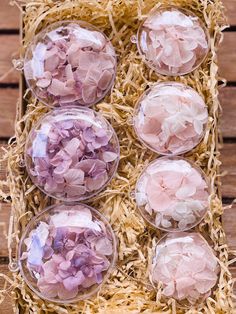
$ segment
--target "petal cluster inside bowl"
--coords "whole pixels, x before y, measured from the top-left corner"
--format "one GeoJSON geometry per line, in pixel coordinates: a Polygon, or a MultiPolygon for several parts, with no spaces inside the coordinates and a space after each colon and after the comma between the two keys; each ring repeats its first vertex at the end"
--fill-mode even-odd
{"type": "Polygon", "coordinates": [[[160,240],[155,249],[150,277],[153,283],[156,284],[161,282],[163,286],[163,294],[167,297],[174,298],[183,306],[189,306],[193,304],[200,303],[206,299],[211,293],[217,282],[218,278],[219,265],[212,249],[201,235],[197,233],[173,233],[166,236],[160,240]]]}
{"type": "Polygon", "coordinates": [[[144,218],[153,226],[168,231],[181,231],[189,229],[197,225],[203,218],[209,207],[209,188],[205,176],[201,170],[186,160],[178,157],[170,158],[166,157],[162,157],[149,164],[143,172],[137,182],[136,189],[136,202],[144,218]]]}
{"type": "Polygon", "coordinates": [[[158,153],[164,155],[179,155],[189,151],[199,144],[204,135],[208,118],[208,109],[202,97],[192,88],[186,85],[174,82],[167,82],[155,84],[143,94],[137,103],[134,118],[134,126],[137,134],[141,141],[148,147],[158,153]]]}
{"type": "Polygon", "coordinates": [[[50,207],[38,215],[28,226],[21,242],[19,255],[22,274],[29,285],[39,296],[45,299],[57,302],[70,302],[85,298],[95,293],[104,280],[106,279],[114,263],[116,252],[116,247],[115,238],[111,228],[105,218],[94,209],[82,204],[67,205],[61,204],[50,207]]]}
{"type": "Polygon", "coordinates": [[[138,33],[138,47],[141,54],[149,65],[156,70],[159,74],[174,76],[187,74],[197,68],[204,61],[209,49],[209,36],[206,28],[199,18],[189,11],[184,9],[170,6],[161,6],[160,8],[153,10],[141,26],[138,33]]]}
{"type": "Polygon", "coordinates": [[[73,21],[61,21],[53,24],[39,33],[28,48],[25,58],[24,71],[26,81],[36,97],[48,105],[53,106],[62,105],[78,105],[89,106],[96,103],[106,95],[114,82],[116,71],[116,57],[114,49],[107,37],[93,26],[85,22],[73,21]]]}
{"type": "Polygon", "coordinates": [[[75,108],[59,108],[54,110],[42,118],[36,126],[31,132],[26,143],[25,158],[28,172],[34,184],[35,184],[47,194],[58,199],[67,201],[87,199],[96,194],[104,188],[112,178],[116,171],[119,159],[119,142],[113,129],[109,123],[101,116],[93,110],[86,108],[77,107],[75,108]]]}

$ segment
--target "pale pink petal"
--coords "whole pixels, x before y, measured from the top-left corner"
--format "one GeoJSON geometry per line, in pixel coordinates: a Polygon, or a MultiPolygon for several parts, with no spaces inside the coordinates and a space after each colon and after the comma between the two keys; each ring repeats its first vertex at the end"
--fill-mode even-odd
{"type": "Polygon", "coordinates": [[[118,157],[116,153],[107,151],[108,152],[104,152],[102,156],[103,156],[103,160],[106,162],[111,162],[113,161],[118,157]]]}

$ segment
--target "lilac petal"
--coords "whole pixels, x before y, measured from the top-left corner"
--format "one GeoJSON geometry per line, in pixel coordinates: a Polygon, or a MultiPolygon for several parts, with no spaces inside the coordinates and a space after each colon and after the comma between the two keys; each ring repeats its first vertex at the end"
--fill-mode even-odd
{"type": "Polygon", "coordinates": [[[113,251],[112,243],[109,239],[105,238],[102,238],[98,240],[95,245],[96,250],[101,254],[107,255],[111,255],[113,251]]]}
{"type": "Polygon", "coordinates": [[[63,284],[66,289],[70,291],[82,284],[85,279],[85,277],[81,271],[78,271],[75,277],[71,277],[73,276],[67,278],[63,280],[63,284]]]}
{"type": "Polygon", "coordinates": [[[103,90],[106,90],[109,86],[111,82],[113,75],[110,71],[106,70],[105,70],[102,75],[98,83],[98,87],[103,90]]]}
{"type": "Polygon", "coordinates": [[[47,79],[41,79],[39,80],[38,80],[36,84],[38,87],[45,88],[49,86],[51,82],[51,80],[47,79]]]}
{"type": "Polygon", "coordinates": [[[64,300],[71,299],[75,298],[78,293],[78,287],[75,287],[75,288],[71,290],[67,290],[64,286],[65,285],[61,284],[58,289],[58,297],[63,300],[64,298],[64,300]]]}
{"type": "Polygon", "coordinates": [[[106,162],[111,162],[115,160],[116,158],[117,160],[118,155],[116,153],[107,151],[108,152],[104,152],[102,156],[103,156],[103,160],[106,162]]]}
{"type": "Polygon", "coordinates": [[[98,175],[94,177],[88,178],[85,179],[85,184],[88,191],[94,191],[99,189],[103,186],[104,186],[108,179],[108,176],[106,172],[104,174],[98,175]]]}
{"type": "Polygon", "coordinates": [[[80,169],[69,169],[64,175],[64,177],[67,183],[73,185],[80,185],[84,183],[84,172],[80,169]]]}
{"type": "Polygon", "coordinates": [[[81,142],[78,138],[73,138],[69,141],[68,141],[64,147],[65,151],[67,152],[69,156],[73,157],[77,152],[78,148],[79,149],[81,142]]]}
{"type": "Polygon", "coordinates": [[[31,243],[29,252],[28,253],[28,263],[33,264],[31,265],[36,265],[40,266],[42,264],[43,252],[43,248],[41,247],[40,240],[37,235],[32,235],[31,243]]]}
{"type": "Polygon", "coordinates": [[[66,270],[71,266],[71,262],[69,261],[62,261],[64,262],[60,263],[59,268],[62,270],[66,270]]]}

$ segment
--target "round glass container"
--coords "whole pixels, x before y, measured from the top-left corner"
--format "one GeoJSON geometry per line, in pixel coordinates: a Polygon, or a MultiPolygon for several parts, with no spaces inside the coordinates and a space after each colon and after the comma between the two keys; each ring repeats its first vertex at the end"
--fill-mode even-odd
{"type": "Polygon", "coordinates": [[[137,135],[144,145],[156,152],[162,155],[178,155],[183,154],[189,151],[199,144],[204,135],[208,119],[208,109],[203,99],[195,90],[188,86],[180,83],[172,82],[161,83],[155,84],[146,91],[137,102],[134,115],[134,127],[137,135]]]}
{"type": "Polygon", "coordinates": [[[99,193],[110,181],[116,172],[119,160],[119,143],[115,132],[106,119],[94,111],[88,108],[77,107],[75,108],[59,108],[55,109],[43,117],[30,132],[26,145],[25,156],[26,167],[29,175],[33,183],[45,193],[57,199],[67,201],[78,201],[87,199],[99,193]]]}
{"type": "Polygon", "coordinates": [[[162,282],[163,290],[163,296],[169,298],[174,298],[179,306],[190,306],[195,304],[199,304],[211,295],[212,291],[216,285],[218,280],[219,264],[214,252],[205,239],[198,233],[170,233],[163,237],[158,243],[155,249],[150,275],[151,282],[155,285],[162,282]]]}
{"type": "Polygon", "coordinates": [[[149,15],[140,26],[137,35],[137,44],[139,52],[149,66],[155,70],[158,73],[163,75],[174,76],[184,75],[191,72],[200,66],[206,57],[209,51],[210,39],[208,31],[204,24],[195,14],[188,10],[174,6],[161,6],[158,8],[154,8],[149,15]]]}
{"type": "Polygon", "coordinates": [[[24,64],[24,73],[28,85],[37,98],[49,106],[77,105],[90,106],[100,101],[108,92],[111,88],[114,82],[116,71],[116,55],[113,46],[106,36],[91,24],[81,21],[61,21],[52,24],[36,35],[26,52],[24,64]]]}
{"type": "Polygon", "coordinates": [[[116,258],[116,239],[111,227],[107,220],[96,210],[84,204],[61,204],[52,206],[47,208],[30,221],[21,239],[19,250],[19,261],[20,271],[26,283],[40,298],[54,302],[61,303],[69,303],[88,298],[99,290],[102,284],[108,277],[114,265],[116,258]]]}
{"type": "Polygon", "coordinates": [[[155,160],[148,165],[144,170],[137,181],[135,194],[137,205],[143,218],[155,228],[170,232],[187,230],[199,224],[205,215],[209,207],[210,191],[206,176],[201,169],[185,159],[177,157],[163,157],[155,160]]]}

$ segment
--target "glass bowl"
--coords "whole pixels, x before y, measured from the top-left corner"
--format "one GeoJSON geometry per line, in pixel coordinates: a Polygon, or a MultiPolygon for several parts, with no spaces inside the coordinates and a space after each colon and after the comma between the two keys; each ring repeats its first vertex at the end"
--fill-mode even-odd
{"type": "Polygon", "coordinates": [[[119,160],[119,143],[115,132],[107,120],[98,113],[88,108],[78,107],[74,108],[57,108],[44,116],[31,131],[26,142],[25,157],[26,169],[33,183],[46,194],[57,199],[67,201],[81,201],[92,197],[104,189],[113,177],[116,172],[119,160]]]}
{"type": "Polygon", "coordinates": [[[203,22],[191,11],[179,7],[167,5],[152,9],[149,15],[140,26],[137,35],[137,44],[139,52],[149,66],[154,69],[157,73],[164,75],[173,76],[185,75],[193,71],[201,65],[209,52],[210,40],[209,32],[203,22]]]}
{"type": "Polygon", "coordinates": [[[25,53],[24,68],[24,73],[26,81],[35,96],[47,105],[51,106],[76,105],[90,106],[100,101],[110,90],[114,82],[116,71],[116,55],[113,46],[106,36],[91,24],[81,21],[61,21],[52,24],[37,34],[25,53]]]}
{"type": "Polygon", "coordinates": [[[26,283],[40,298],[54,302],[61,303],[71,303],[83,299],[87,299],[99,290],[101,286],[107,279],[114,266],[116,258],[116,239],[111,227],[107,220],[96,210],[84,204],[57,204],[47,208],[30,221],[21,239],[19,249],[19,263],[20,271],[26,283]]]}
{"type": "Polygon", "coordinates": [[[145,220],[155,228],[170,232],[184,231],[195,227],[204,217],[209,207],[210,191],[208,180],[201,169],[185,159],[177,157],[163,157],[155,160],[146,167],[141,174],[136,184],[136,190],[135,192],[136,202],[141,214],[145,220]]]}
{"type": "Polygon", "coordinates": [[[156,83],[145,91],[136,104],[134,115],[134,127],[137,135],[144,145],[161,155],[178,155],[183,154],[191,150],[200,143],[205,133],[208,120],[208,109],[203,99],[195,90],[188,86],[180,83],[172,82],[156,83]]]}
{"type": "Polygon", "coordinates": [[[179,306],[184,307],[188,307],[195,304],[201,304],[206,298],[210,296],[218,281],[219,265],[213,250],[202,236],[198,233],[189,233],[184,232],[180,233],[170,233],[166,235],[157,243],[153,257],[152,265],[150,273],[150,280],[155,287],[158,283],[161,283],[163,287],[162,295],[167,298],[174,298],[179,306]]]}

